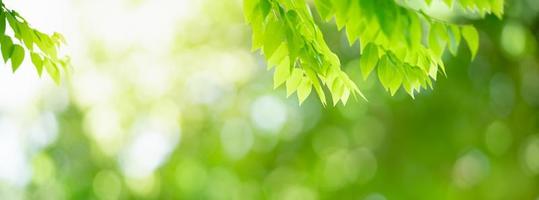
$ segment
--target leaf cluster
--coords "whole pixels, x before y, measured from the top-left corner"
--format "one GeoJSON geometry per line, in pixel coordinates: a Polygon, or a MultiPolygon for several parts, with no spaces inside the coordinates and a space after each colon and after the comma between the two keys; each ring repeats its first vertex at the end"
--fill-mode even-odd
{"type": "Polygon", "coordinates": [[[3,59],[6,64],[10,60],[13,72],[16,72],[21,65],[24,59],[29,57],[36,69],[40,77],[45,70],[58,85],[60,82],[61,71],[65,72],[69,70],[69,57],[60,57],[58,52],[61,46],[67,44],[65,39],[60,33],[54,33],[50,35],[41,32],[31,27],[29,23],[17,12],[9,9],[0,1],[1,6],[0,11],[0,45],[3,59]],[[8,26],[12,30],[13,36],[9,35],[7,30],[8,26]]]}
{"type": "Polygon", "coordinates": [[[261,49],[267,59],[269,68],[275,68],[274,83],[275,88],[285,84],[289,96],[296,92],[301,104],[307,98],[314,88],[324,106],[327,102],[324,90],[328,89],[335,105],[340,102],[346,103],[350,96],[362,95],[355,83],[341,70],[338,56],[332,52],[324,41],[323,34],[315,23],[305,0],[246,0],[244,4],[246,19],[253,27],[253,49],[261,49]]]}
{"type": "MultiPolygon", "coordinates": [[[[334,19],[338,29],[345,29],[350,46],[359,40],[361,54],[360,68],[365,79],[375,70],[381,83],[393,96],[402,87],[412,97],[423,89],[431,88],[438,75],[446,73],[442,56],[447,49],[453,55],[457,54],[460,44],[465,40],[473,58],[477,54],[479,43],[479,34],[473,25],[462,25],[436,19],[426,13],[433,0],[314,0],[315,7],[323,19],[329,21],[334,19]]],[[[315,23],[309,5],[303,0],[244,0],[244,10],[246,19],[253,29],[253,50],[260,49],[265,56],[270,69],[275,68],[274,82],[276,87],[285,83],[289,96],[296,91],[301,104],[314,88],[323,104],[327,104],[324,89],[330,92],[334,104],[341,102],[346,103],[350,95],[363,96],[354,82],[342,71],[338,56],[329,49],[323,34],[315,23]]],[[[481,14],[493,13],[499,16],[503,15],[503,0],[442,0],[451,9],[460,9],[481,14]]]]}

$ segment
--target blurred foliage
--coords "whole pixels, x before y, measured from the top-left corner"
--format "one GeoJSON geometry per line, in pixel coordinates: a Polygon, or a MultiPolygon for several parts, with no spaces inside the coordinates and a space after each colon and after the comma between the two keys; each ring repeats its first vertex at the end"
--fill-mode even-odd
{"type": "MultiPolygon", "coordinates": [[[[325,34],[328,47],[339,56],[344,70],[369,98],[369,102],[352,101],[346,106],[324,107],[312,96],[300,107],[295,100],[286,99],[286,89],[272,90],[270,86],[273,79],[266,71],[265,58],[250,53],[249,28],[244,21],[240,1],[185,1],[190,3],[176,5],[177,1],[126,1],[122,3],[94,0],[75,3],[73,9],[80,14],[76,28],[82,39],[73,43],[82,48],[74,51],[73,61],[78,70],[73,74],[73,82],[64,84],[63,90],[53,87],[32,104],[31,116],[37,115],[45,130],[55,130],[49,125],[57,124],[56,138],[36,150],[38,145],[30,142],[24,149],[31,174],[27,183],[12,182],[0,169],[0,199],[359,199],[363,200],[426,199],[527,199],[534,200],[539,197],[539,63],[537,44],[539,40],[539,3],[534,0],[515,0],[507,2],[505,18],[487,16],[484,20],[472,21],[481,37],[477,59],[470,61],[470,51],[462,51],[453,57],[445,54],[448,78],[439,78],[435,84],[438,90],[424,92],[413,99],[402,93],[390,98],[372,76],[364,81],[359,66],[357,46],[349,47],[345,31],[337,31],[336,24],[320,22],[320,28],[325,34]],[[106,27],[129,28],[136,31],[109,36],[111,29],[103,33],[92,25],[101,23],[106,27]],[[175,21],[172,13],[186,5],[184,20],[175,21]],[[153,20],[146,27],[132,26],[140,24],[141,18],[153,20]],[[100,18],[94,15],[96,9],[101,9],[100,18]]],[[[7,127],[16,124],[0,117],[0,150],[10,147],[2,141],[10,141],[7,127]]],[[[30,134],[31,126],[26,126],[22,121],[20,135],[32,140],[43,136],[30,134]]],[[[11,166],[17,160],[1,160],[0,168],[11,166]]],[[[2,110],[0,116],[11,116],[2,110]]],[[[0,158],[12,158],[1,153],[0,158]]]]}

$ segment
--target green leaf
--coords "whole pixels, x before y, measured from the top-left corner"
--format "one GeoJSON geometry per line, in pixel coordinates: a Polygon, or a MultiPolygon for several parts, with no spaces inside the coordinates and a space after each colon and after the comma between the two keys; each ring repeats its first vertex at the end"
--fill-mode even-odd
{"type": "Polygon", "coordinates": [[[268,65],[268,70],[280,64],[283,60],[283,59],[287,59],[288,53],[287,45],[283,44],[281,44],[281,45],[274,53],[271,58],[267,59],[268,65]]]}
{"type": "Polygon", "coordinates": [[[292,71],[292,75],[290,77],[286,82],[287,93],[287,97],[288,97],[294,93],[297,89],[301,82],[303,78],[303,71],[300,69],[296,68],[292,71]]]}
{"type": "Polygon", "coordinates": [[[34,52],[31,52],[31,60],[34,65],[35,66],[39,76],[41,77],[43,69],[43,60],[40,55],[34,52]]]}
{"type": "Polygon", "coordinates": [[[258,0],[244,0],[243,3],[244,14],[245,18],[248,23],[251,22],[251,19],[255,10],[255,9],[258,5],[258,0]]]}
{"type": "Polygon", "coordinates": [[[5,34],[6,26],[6,17],[5,13],[3,9],[0,9],[0,35],[4,35],[5,34]]]}
{"type": "Polygon", "coordinates": [[[378,52],[378,48],[372,43],[370,43],[370,44],[366,46],[360,60],[360,65],[362,74],[364,79],[367,79],[370,74],[376,66],[378,62],[379,57],[378,52]]]}
{"type": "Polygon", "coordinates": [[[1,43],[2,56],[4,60],[5,64],[10,59],[13,51],[13,43],[10,37],[6,36],[3,36],[0,43],[1,43]]]}
{"type": "Polygon", "coordinates": [[[408,94],[413,98],[415,97],[415,92],[420,90],[422,83],[425,78],[428,79],[425,74],[420,71],[422,70],[414,66],[406,65],[402,68],[405,72],[405,76],[402,82],[403,87],[408,94]]]}
{"type": "Polygon", "coordinates": [[[57,47],[51,38],[51,37],[45,34],[34,30],[34,33],[37,38],[39,38],[40,39],[36,40],[36,44],[46,55],[52,59],[57,59],[57,47]]]}
{"type": "Polygon", "coordinates": [[[48,58],[44,58],[43,65],[45,68],[50,77],[55,81],[55,83],[59,85],[60,83],[60,72],[56,64],[49,59],[48,58]]]}
{"type": "Polygon", "coordinates": [[[271,3],[267,0],[260,0],[260,4],[259,5],[262,12],[262,15],[264,19],[265,19],[267,15],[268,15],[271,10],[271,3]]]}
{"type": "Polygon", "coordinates": [[[298,98],[300,105],[305,101],[312,91],[312,83],[309,78],[305,77],[304,76],[300,84],[297,91],[298,98]]]}
{"type": "Polygon", "coordinates": [[[318,95],[321,102],[323,106],[327,105],[326,97],[324,91],[320,82],[318,78],[315,73],[311,70],[310,69],[306,69],[304,72],[311,81],[315,90],[318,95]]]}
{"type": "Polygon", "coordinates": [[[264,53],[268,59],[269,59],[285,39],[285,31],[284,26],[280,21],[274,20],[270,20],[268,23],[267,27],[264,34],[264,53]]]}
{"type": "Polygon", "coordinates": [[[440,23],[433,23],[431,28],[431,32],[429,34],[429,46],[436,55],[436,56],[441,57],[445,49],[447,42],[448,37],[446,27],[440,23]]]}
{"type": "Polygon", "coordinates": [[[477,31],[474,26],[468,25],[466,26],[462,26],[461,29],[462,35],[464,39],[465,39],[467,43],[469,48],[472,55],[472,58],[473,60],[476,56],[478,51],[479,45],[479,35],[477,31]]]}
{"type": "Polygon", "coordinates": [[[452,25],[448,28],[449,36],[449,51],[450,51],[452,55],[456,56],[458,51],[458,48],[460,44],[461,40],[461,35],[460,30],[457,25],[452,25]]]}
{"type": "Polygon", "coordinates": [[[285,82],[290,76],[291,71],[290,67],[290,63],[288,59],[284,59],[281,64],[276,67],[274,77],[274,88],[277,88],[285,82]]]}
{"type": "Polygon", "coordinates": [[[13,15],[15,14],[13,13],[7,12],[6,14],[6,18],[15,35],[16,38],[20,38],[21,35],[19,25],[18,25],[19,23],[15,18],[13,15]]]}
{"type": "Polygon", "coordinates": [[[345,92],[345,87],[344,82],[342,79],[338,78],[336,78],[332,84],[331,87],[332,97],[334,106],[338,104],[342,97],[345,92]]]}
{"type": "Polygon", "coordinates": [[[490,0],[492,1],[491,6],[492,4],[492,10],[495,15],[499,18],[501,19],[504,12],[504,0],[490,0]]]}
{"type": "Polygon", "coordinates": [[[415,48],[421,45],[423,34],[423,27],[422,29],[420,18],[416,15],[411,15],[410,17],[409,15],[410,21],[410,29],[409,38],[410,46],[414,48],[415,48]]]}
{"type": "Polygon", "coordinates": [[[29,25],[25,24],[21,24],[20,26],[19,24],[22,39],[25,45],[29,50],[33,50],[33,42],[34,44],[33,38],[32,29],[27,26],[29,25]]]}
{"type": "Polygon", "coordinates": [[[332,14],[333,14],[331,2],[326,0],[315,0],[314,2],[316,6],[317,7],[320,14],[324,20],[329,20],[332,14]]]}
{"type": "Polygon", "coordinates": [[[361,9],[358,1],[353,1],[352,0],[350,9],[347,17],[350,19],[346,22],[348,22],[346,25],[346,33],[349,44],[351,47],[359,38],[359,36],[361,32],[361,27],[360,23],[352,23],[357,21],[355,20],[358,19],[362,18],[361,13],[361,9]]]}
{"type": "Polygon", "coordinates": [[[264,40],[264,20],[261,13],[259,12],[254,12],[252,20],[251,18],[252,30],[253,34],[252,35],[252,50],[254,51],[259,49],[263,46],[264,40]]]}
{"type": "Polygon", "coordinates": [[[339,30],[341,30],[345,25],[348,20],[348,11],[351,6],[348,4],[350,4],[350,0],[342,0],[338,1],[333,1],[333,3],[335,7],[335,9],[339,11],[340,12],[336,12],[336,23],[339,30]]]}
{"type": "Polygon", "coordinates": [[[53,33],[52,37],[58,46],[62,44],[67,45],[67,41],[63,35],[59,33],[55,32],[56,33],[53,33]]]}
{"type": "Polygon", "coordinates": [[[22,63],[24,59],[25,53],[24,49],[22,46],[18,45],[14,45],[12,53],[10,57],[11,57],[12,69],[14,73],[19,67],[22,63]]]}
{"type": "Polygon", "coordinates": [[[398,91],[402,82],[403,78],[402,74],[398,71],[397,66],[391,61],[389,55],[384,55],[386,56],[383,56],[378,67],[378,74],[380,81],[385,88],[393,95],[398,91]]]}

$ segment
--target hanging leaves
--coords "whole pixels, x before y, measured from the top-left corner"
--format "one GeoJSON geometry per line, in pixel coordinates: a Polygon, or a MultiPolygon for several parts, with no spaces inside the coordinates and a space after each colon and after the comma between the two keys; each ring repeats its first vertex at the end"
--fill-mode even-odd
{"type": "Polygon", "coordinates": [[[41,32],[31,27],[27,21],[15,11],[9,9],[0,1],[1,6],[0,11],[0,44],[3,58],[6,63],[10,60],[13,72],[17,70],[23,62],[26,57],[30,57],[33,64],[34,65],[39,76],[41,76],[44,67],[52,79],[58,84],[60,83],[61,68],[64,72],[69,69],[69,57],[60,57],[58,52],[61,46],[65,44],[65,39],[61,34],[57,33],[50,35],[41,32]],[[7,23],[13,31],[12,37],[6,34],[7,23]],[[30,56],[25,56],[27,52],[30,56]]]}
{"type": "MultiPolygon", "coordinates": [[[[351,45],[358,40],[361,52],[360,69],[365,79],[376,69],[381,84],[393,95],[402,87],[412,97],[423,89],[431,88],[439,73],[445,73],[445,67],[442,57],[447,49],[452,55],[456,55],[463,38],[467,43],[473,58],[477,55],[479,44],[479,36],[476,29],[470,25],[460,25],[435,19],[424,12],[431,4],[432,0],[314,0],[315,7],[323,20],[334,20],[339,29],[345,29],[347,39],[351,45]]],[[[331,51],[324,39],[323,34],[314,22],[311,10],[305,0],[244,0],[244,9],[246,21],[253,27],[253,50],[261,49],[267,60],[269,69],[275,68],[275,88],[286,83],[288,96],[296,91],[301,104],[314,87],[323,105],[327,104],[324,91],[329,91],[334,104],[341,102],[346,103],[349,96],[363,96],[356,85],[342,70],[338,56],[331,51]]],[[[484,16],[491,13],[501,17],[503,13],[503,0],[443,0],[449,8],[463,10],[484,16]]]]}
{"type": "Polygon", "coordinates": [[[275,68],[274,86],[278,87],[286,83],[288,96],[296,92],[301,103],[307,98],[314,88],[324,106],[327,102],[324,92],[324,87],[331,93],[333,103],[346,102],[350,95],[355,96],[362,95],[357,87],[340,68],[340,62],[337,56],[329,48],[323,38],[323,34],[315,23],[305,0],[244,0],[245,20],[253,26],[253,50],[261,49],[267,60],[269,69],[275,68]]]}

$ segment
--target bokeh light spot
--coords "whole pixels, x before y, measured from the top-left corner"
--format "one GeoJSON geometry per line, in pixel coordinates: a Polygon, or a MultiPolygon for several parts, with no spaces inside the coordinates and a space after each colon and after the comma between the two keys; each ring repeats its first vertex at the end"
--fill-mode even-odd
{"type": "Polygon", "coordinates": [[[257,98],[251,107],[251,118],[256,127],[268,133],[272,134],[276,133],[281,130],[285,123],[287,118],[287,114],[286,107],[283,102],[279,99],[273,96],[264,96],[257,98]]]}
{"type": "Polygon", "coordinates": [[[135,177],[137,178],[126,177],[126,182],[128,187],[133,193],[134,194],[138,196],[148,198],[157,196],[160,192],[160,181],[158,176],[154,174],[151,174],[144,177],[135,177]]]}
{"type": "Polygon", "coordinates": [[[316,193],[313,189],[300,185],[292,185],[284,190],[281,194],[279,199],[286,200],[299,200],[297,199],[306,200],[317,200],[318,198],[316,193]]]}
{"type": "Polygon", "coordinates": [[[534,135],[529,138],[526,143],[524,147],[523,155],[523,159],[526,169],[530,171],[531,173],[535,175],[539,174],[539,137],[538,135],[534,135]]]}
{"type": "Polygon", "coordinates": [[[501,37],[501,43],[503,48],[509,55],[517,57],[521,55],[525,52],[526,44],[526,32],[523,26],[520,24],[516,22],[509,22],[504,26],[501,37]]]}
{"type": "Polygon", "coordinates": [[[481,182],[485,178],[489,175],[490,171],[490,163],[488,157],[482,152],[478,150],[474,149],[474,150],[469,151],[460,157],[456,162],[454,167],[453,176],[454,183],[459,187],[464,189],[475,186],[481,182]]]}
{"type": "Polygon", "coordinates": [[[220,134],[221,144],[223,148],[226,155],[230,158],[234,160],[240,159],[248,153],[252,147],[254,142],[254,136],[250,126],[246,121],[239,119],[229,119],[224,125],[222,129],[220,134]]]}
{"type": "Polygon", "coordinates": [[[352,151],[341,150],[332,154],[325,160],[325,164],[323,172],[324,184],[326,186],[330,189],[337,189],[349,184],[353,183],[356,181],[361,184],[364,184],[371,180],[375,175],[377,168],[377,162],[376,158],[371,151],[365,148],[352,151]]]}
{"type": "Polygon", "coordinates": [[[202,192],[205,187],[208,180],[208,174],[203,165],[202,165],[195,160],[187,160],[180,162],[176,168],[176,182],[182,192],[188,195],[194,195],[198,192],[202,192]]]}
{"type": "Polygon", "coordinates": [[[25,155],[25,148],[22,139],[21,131],[16,122],[0,117],[0,162],[1,160],[0,169],[0,180],[12,185],[21,187],[26,185],[29,182],[30,176],[29,172],[30,170],[29,164],[25,155]]]}
{"type": "Polygon", "coordinates": [[[113,171],[103,170],[105,171],[100,171],[94,178],[93,184],[93,188],[94,192],[99,199],[106,200],[112,200],[119,199],[120,195],[121,195],[122,185],[122,181],[118,175],[114,172],[113,171]]]}
{"type": "Polygon", "coordinates": [[[149,131],[151,132],[143,132],[136,136],[127,147],[120,157],[120,164],[123,171],[128,177],[139,178],[150,176],[153,172],[156,169],[165,161],[174,147],[175,141],[161,133],[149,131]]]}
{"type": "Polygon", "coordinates": [[[318,132],[317,132],[312,141],[312,145],[313,149],[317,155],[323,158],[328,156],[333,153],[342,149],[347,149],[349,145],[349,140],[346,134],[340,129],[336,127],[327,127],[318,132]]]}
{"type": "Polygon", "coordinates": [[[515,90],[512,78],[504,74],[499,73],[494,76],[491,80],[490,85],[490,95],[491,107],[494,112],[501,116],[506,116],[510,114],[513,110],[515,102],[515,90]]]}
{"type": "Polygon", "coordinates": [[[34,156],[32,160],[32,164],[33,180],[36,184],[43,184],[52,179],[54,179],[56,170],[53,160],[46,154],[41,153],[34,156]]]}
{"type": "Polygon", "coordinates": [[[370,194],[363,199],[365,200],[386,200],[386,197],[383,195],[379,193],[372,193],[374,194],[370,194]]]}
{"type": "Polygon", "coordinates": [[[510,129],[503,122],[497,121],[489,125],[486,131],[485,136],[485,141],[487,149],[492,153],[496,155],[500,155],[506,152],[509,148],[512,142],[512,135],[510,129]]]}

